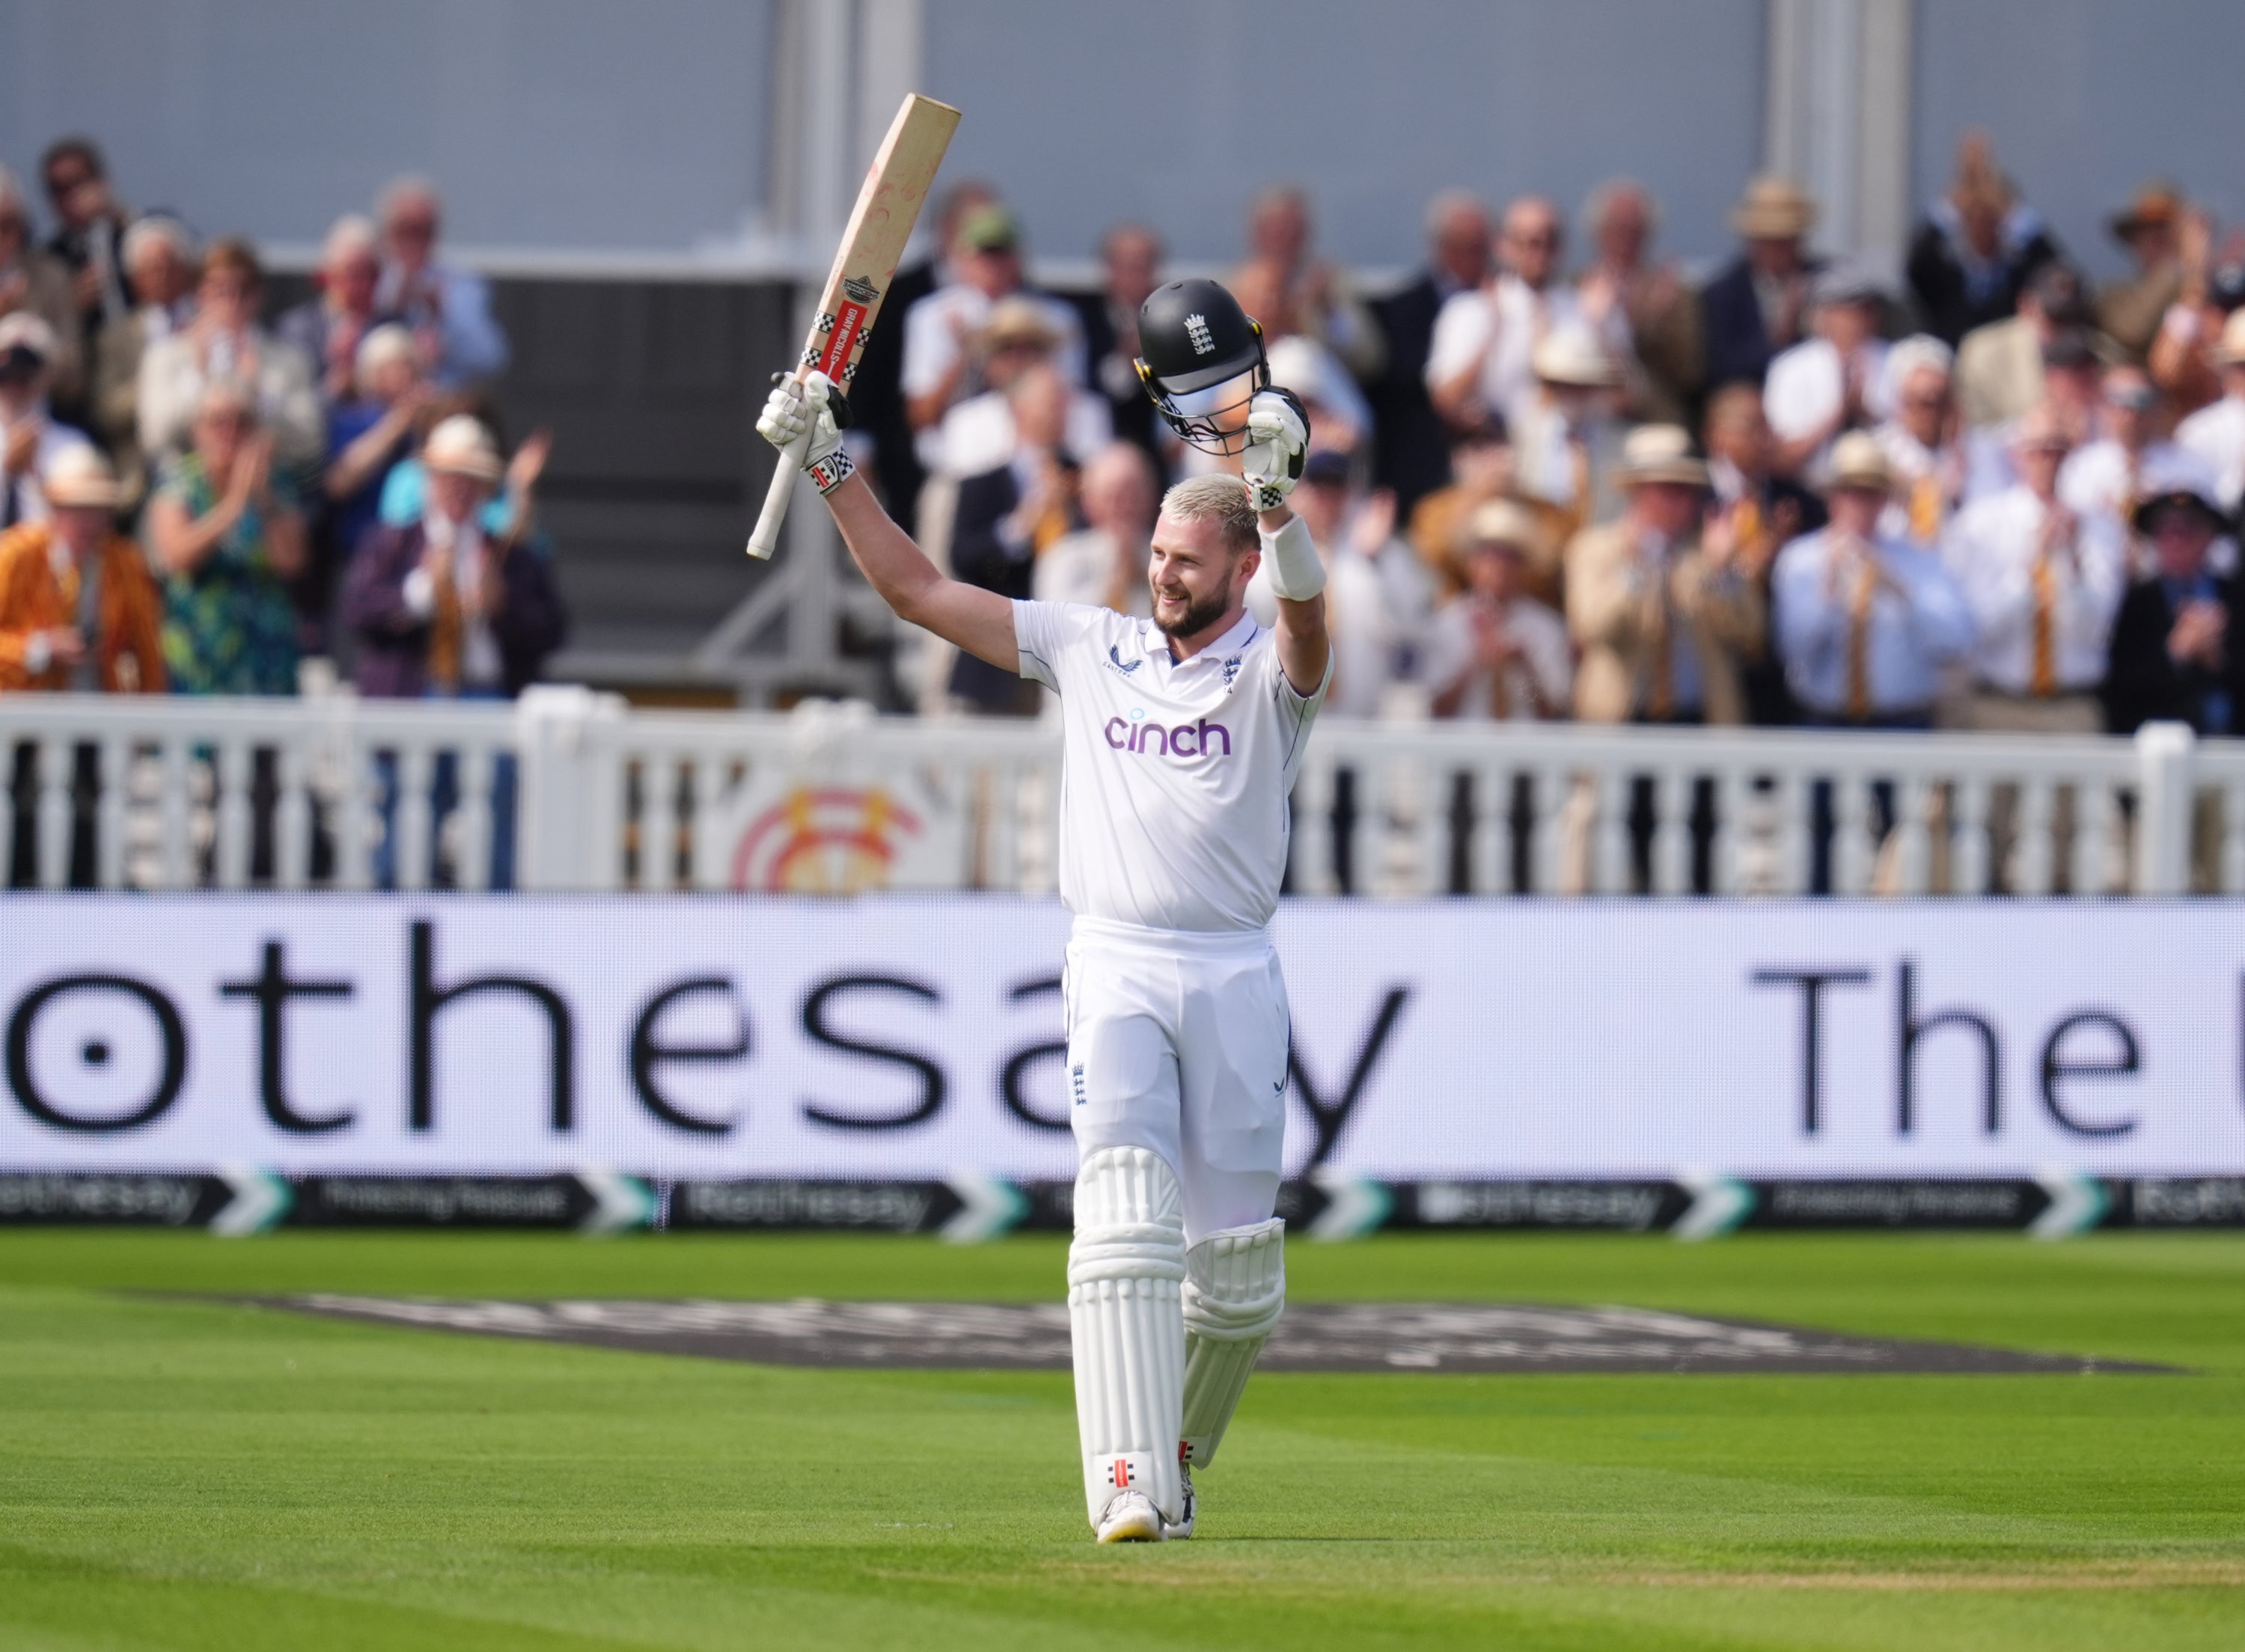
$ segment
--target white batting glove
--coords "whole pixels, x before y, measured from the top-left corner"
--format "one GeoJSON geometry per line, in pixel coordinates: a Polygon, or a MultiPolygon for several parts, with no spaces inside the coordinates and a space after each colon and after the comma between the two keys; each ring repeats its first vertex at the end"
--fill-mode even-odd
{"type": "Polygon", "coordinates": [[[1247,443],[1242,452],[1243,474],[1257,511],[1274,510],[1282,505],[1302,473],[1309,436],[1309,420],[1300,401],[1290,390],[1265,389],[1252,395],[1246,425],[1247,443]]]}
{"type": "Polygon", "coordinates": [[[855,466],[842,446],[842,423],[836,418],[834,403],[840,400],[829,377],[815,369],[799,380],[793,375],[779,376],[756,425],[758,433],[783,454],[809,431],[811,438],[801,464],[824,495],[854,471],[855,466]]]}

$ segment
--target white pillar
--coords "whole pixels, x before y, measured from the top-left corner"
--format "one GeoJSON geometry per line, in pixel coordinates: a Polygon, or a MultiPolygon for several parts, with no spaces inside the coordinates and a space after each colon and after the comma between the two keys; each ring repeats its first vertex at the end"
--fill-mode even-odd
{"type": "Polygon", "coordinates": [[[1826,249],[1856,257],[1889,280],[1899,279],[1914,212],[1910,192],[1913,0],[1769,0],[1764,150],[1764,169],[1796,179],[1815,197],[1821,207],[1816,241],[1826,249]]]}

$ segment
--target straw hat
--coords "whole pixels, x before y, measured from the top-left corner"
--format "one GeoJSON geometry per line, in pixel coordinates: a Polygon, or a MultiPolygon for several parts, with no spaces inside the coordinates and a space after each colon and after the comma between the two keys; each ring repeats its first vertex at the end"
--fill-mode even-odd
{"type": "Polygon", "coordinates": [[[1895,482],[1891,467],[1879,443],[1869,433],[1859,430],[1842,435],[1833,445],[1828,491],[1858,489],[1886,493],[1891,491],[1895,482]]]}
{"type": "Polygon", "coordinates": [[[2171,449],[2146,464],[2140,479],[2140,495],[2130,524],[2138,532],[2149,532],[2153,517],[2167,505],[2180,502],[2195,507],[2217,531],[2228,531],[2233,525],[2230,515],[2222,509],[2217,495],[2215,477],[2201,459],[2178,450],[2171,449]]]}
{"type": "Polygon", "coordinates": [[[37,356],[43,362],[52,362],[58,350],[58,342],[52,328],[42,317],[29,310],[19,309],[0,318],[0,355],[19,349],[37,356]]]}
{"type": "Polygon", "coordinates": [[[1009,348],[1053,349],[1060,342],[1060,335],[1041,307],[1033,300],[1017,294],[1000,300],[994,306],[980,337],[984,350],[993,352],[1009,348]]]}
{"type": "Polygon", "coordinates": [[[1730,218],[1733,231],[1747,239],[1793,239],[1805,234],[1815,222],[1819,212],[1815,202],[1793,180],[1771,175],[1754,177],[1730,218]]]}
{"type": "Polygon", "coordinates": [[[113,511],[120,507],[124,498],[109,460],[90,443],[75,442],[64,445],[45,465],[41,481],[47,503],[58,508],[96,508],[113,511]]]}
{"type": "Polygon", "coordinates": [[[1555,328],[1536,344],[1531,357],[1531,371],[1537,379],[1559,386],[1585,389],[1612,388],[1623,383],[1619,366],[1589,328],[1580,325],[1564,325],[1555,328]]]}
{"type": "Polygon", "coordinates": [[[1534,512],[1515,499],[1496,498],[1480,504],[1468,516],[1457,541],[1460,551],[1468,553],[1483,547],[1506,547],[1519,552],[1532,561],[1543,560],[1548,545],[1542,525],[1534,512]]]}
{"type": "Polygon", "coordinates": [[[2153,180],[2140,186],[2127,206],[2107,219],[2109,232],[2117,239],[2125,242],[2140,230],[2173,227],[2181,220],[2184,203],[2179,189],[2167,180],[2153,180]]]}
{"type": "Polygon", "coordinates": [[[2051,410],[2045,405],[2037,404],[2023,414],[2014,426],[2009,443],[2013,450],[2020,451],[2066,451],[2073,446],[2072,441],[2051,410]]]}
{"type": "Polygon", "coordinates": [[[1614,474],[1623,486],[1664,484],[1703,488],[1708,485],[1709,476],[1706,463],[1693,453],[1690,435],[1682,426],[1672,424],[1645,424],[1631,432],[1624,442],[1614,474]]]}
{"type": "Polygon", "coordinates": [[[427,470],[435,474],[465,475],[486,484],[497,484],[503,475],[503,466],[492,438],[484,424],[468,414],[454,414],[437,423],[428,437],[421,457],[427,470]]]}
{"type": "Polygon", "coordinates": [[[2214,354],[2214,361],[2220,366],[2245,365],[2245,308],[2231,313],[2225,322],[2214,354]]]}

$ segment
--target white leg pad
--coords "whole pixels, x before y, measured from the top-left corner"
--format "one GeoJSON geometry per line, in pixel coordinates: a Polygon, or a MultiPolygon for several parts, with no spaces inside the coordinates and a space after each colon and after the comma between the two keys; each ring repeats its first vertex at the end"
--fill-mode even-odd
{"type": "Polygon", "coordinates": [[[1075,1237],[1069,1254],[1068,1290],[1075,1380],[1089,1514],[1095,1530],[1109,1500],[1122,1489],[1142,1490],[1172,1525],[1182,1518],[1182,1482],[1178,1462],[1184,1362],[1181,1288],[1186,1274],[1181,1190],[1173,1170],[1159,1155],[1143,1148],[1100,1148],[1084,1159],[1075,1188],[1075,1237]]]}
{"type": "Polygon", "coordinates": [[[1182,1437],[1191,1464],[1197,1468],[1211,1462],[1262,1349],[1282,1314],[1284,1300],[1283,1220],[1273,1218],[1264,1222],[1212,1233],[1190,1249],[1182,1294],[1186,1357],[1182,1437]]]}

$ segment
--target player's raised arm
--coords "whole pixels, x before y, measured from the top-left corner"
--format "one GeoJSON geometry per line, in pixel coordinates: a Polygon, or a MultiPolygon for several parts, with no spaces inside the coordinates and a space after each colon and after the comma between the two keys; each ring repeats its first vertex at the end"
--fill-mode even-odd
{"type": "Polygon", "coordinates": [[[856,477],[829,403],[832,387],[824,375],[813,371],[799,381],[790,375],[776,386],[756,425],[759,433],[782,450],[781,463],[787,463],[786,449],[808,430],[813,431],[803,467],[825,500],[858,567],[893,613],[1008,674],[1020,669],[1013,603],[1003,596],[945,577],[886,512],[863,481],[856,477]]]}
{"type": "Polygon", "coordinates": [[[1306,697],[1314,694],[1325,680],[1331,654],[1324,594],[1326,572],[1306,525],[1285,502],[1303,469],[1310,430],[1299,403],[1283,390],[1257,390],[1251,403],[1246,427],[1248,441],[1241,453],[1243,475],[1258,512],[1263,554],[1273,594],[1278,598],[1277,646],[1281,667],[1294,692],[1306,697]]]}

